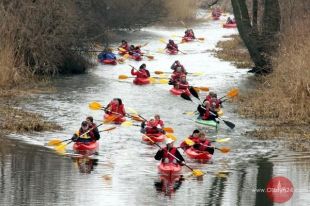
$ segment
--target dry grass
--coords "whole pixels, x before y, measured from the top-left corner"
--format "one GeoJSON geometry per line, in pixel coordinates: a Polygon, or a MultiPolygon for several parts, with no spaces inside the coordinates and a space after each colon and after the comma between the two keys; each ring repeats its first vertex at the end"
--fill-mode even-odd
{"type": "Polygon", "coordinates": [[[44,121],[44,118],[40,115],[29,112],[28,112],[8,106],[2,106],[4,107],[0,107],[0,130],[10,132],[15,132],[19,133],[28,132],[36,132],[49,131],[58,130],[62,128],[58,125],[54,123],[46,121],[44,121]]]}
{"type": "Polygon", "coordinates": [[[309,129],[310,121],[310,65],[309,57],[310,51],[310,36],[308,35],[310,31],[310,22],[303,21],[290,30],[285,31],[281,44],[279,54],[274,60],[274,71],[271,75],[258,79],[260,86],[256,91],[246,94],[240,98],[240,106],[239,110],[240,114],[250,117],[254,117],[259,120],[258,123],[264,127],[269,126],[269,127],[254,132],[255,136],[261,138],[278,138],[290,140],[290,147],[296,150],[301,150],[310,149],[309,141],[310,139],[310,133],[309,129]]]}
{"type": "Polygon", "coordinates": [[[212,51],[214,52],[216,57],[223,60],[232,62],[237,68],[249,68],[253,66],[253,63],[250,57],[248,52],[239,36],[240,35],[230,35],[232,36],[228,36],[228,40],[221,41],[217,43],[216,48],[217,46],[217,49],[212,51]]]}
{"type": "Polygon", "coordinates": [[[165,7],[167,11],[167,15],[166,20],[171,21],[184,21],[188,22],[194,20],[196,17],[196,13],[199,6],[199,0],[181,0],[183,1],[177,0],[170,0],[168,1],[164,1],[165,7]]]}

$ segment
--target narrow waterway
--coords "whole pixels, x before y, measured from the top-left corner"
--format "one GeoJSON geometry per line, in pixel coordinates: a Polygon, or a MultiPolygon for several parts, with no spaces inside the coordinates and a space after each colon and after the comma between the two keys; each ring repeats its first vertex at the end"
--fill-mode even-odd
{"type": "Polygon", "coordinates": [[[161,191],[154,186],[159,179],[157,172],[157,163],[153,157],[158,148],[142,144],[138,127],[120,127],[108,133],[103,133],[100,142],[99,155],[85,159],[77,157],[59,156],[51,149],[43,146],[50,138],[57,137],[63,139],[69,138],[86,116],[91,115],[97,120],[101,120],[103,115],[102,111],[93,111],[88,108],[89,102],[98,101],[106,105],[113,97],[120,97],[126,106],[133,108],[147,118],[156,113],[160,114],[166,125],[174,128],[178,144],[197,127],[190,116],[185,116],[182,112],[195,110],[196,106],[192,103],[169,94],[170,85],[159,85],[135,86],[128,80],[117,80],[120,74],[130,75],[130,64],[137,67],[144,62],[151,72],[157,70],[170,71],[170,64],[179,59],[189,72],[206,72],[204,76],[189,76],[188,80],[192,85],[207,86],[221,96],[234,87],[244,89],[251,86],[246,71],[237,69],[229,63],[215,58],[209,50],[214,49],[216,44],[224,36],[237,33],[235,29],[222,29],[220,22],[209,22],[194,26],[196,37],[205,37],[205,41],[181,44],[179,49],[189,54],[173,56],[159,53],[158,50],[165,47],[160,38],[170,39],[173,35],[182,35],[185,28],[175,27],[149,27],[136,32],[122,34],[122,38],[127,39],[135,44],[149,43],[143,49],[155,56],[155,60],[138,62],[128,60],[125,64],[114,66],[98,65],[86,74],[68,77],[61,77],[52,83],[58,91],[52,94],[42,94],[26,101],[20,106],[40,113],[63,126],[66,130],[55,133],[42,133],[29,136],[11,135],[9,141],[1,138],[0,151],[0,176],[1,180],[0,205],[166,205],[274,205],[265,194],[254,190],[265,188],[268,181],[274,176],[284,176],[290,179],[295,189],[292,199],[285,203],[276,205],[310,205],[310,175],[310,153],[295,153],[287,151],[279,142],[254,140],[244,136],[244,132],[253,128],[253,122],[239,117],[235,112],[233,103],[224,104],[224,117],[237,125],[232,131],[222,123],[218,132],[208,129],[208,136],[212,139],[219,137],[231,137],[228,143],[218,143],[217,147],[228,146],[233,150],[227,154],[215,153],[213,160],[210,164],[199,164],[187,159],[190,166],[209,172],[202,180],[191,176],[189,170],[183,168],[184,179],[174,191],[161,191]],[[221,170],[230,173],[225,176],[217,175],[221,170]]]}

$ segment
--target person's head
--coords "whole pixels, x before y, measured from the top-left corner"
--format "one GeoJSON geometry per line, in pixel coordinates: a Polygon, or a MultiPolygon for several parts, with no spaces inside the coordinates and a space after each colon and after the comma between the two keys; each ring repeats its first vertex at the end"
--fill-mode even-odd
{"type": "Polygon", "coordinates": [[[186,75],[182,75],[180,78],[180,79],[182,82],[186,82],[186,75]]]}
{"type": "Polygon", "coordinates": [[[165,142],[167,147],[168,149],[169,147],[169,149],[173,147],[173,142],[175,141],[170,138],[166,138],[165,142]]]}
{"type": "Polygon", "coordinates": [[[199,135],[199,139],[202,140],[206,140],[206,136],[204,132],[201,132],[199,135]]]}
{"type": "Polygon", "coordinates": [[[119,98],[114,98],[113,101],[115,103],[118,105],[122,105],[122,100],[119,98]]]}
{"type": "Polygon", "coordinates": [[[127,41],[123,40],[122,39],[122,44],[127,44],[127,41]]]}
{"type": "Polygon", "coordinates": [[[141,65],[139,69],[145,69],[146,68],[146,64],[145,63],[141,64],[141,65]]]}
{"type": "Polygon", "coordinates": [[[215,93],[213,93],[211,97],[212,100],[215,101],[217,100],[217,94],[215,93]]]}
{"type": "Polygon", "coordinates": [[[92,116],[88,116],[86,119],[87,122],[91,124],[92,122],[93,124],[93,117],[92,116]]]}
{"type": "Polygon", "coordinates": [[[179,60],[176,60],[175,63],[176,65],[180,66],[180,64],[179,60]]]}
{"type": "Polygon", "coordinates": [[[131,50],[134,50],[135,48],[134,44],[133,46],[132,44],[130,47],[131,50]]]}
{"type": "Polygon", "coordinates": [[[211,98],[214,94],[214,92],[210,91],[209,94],[209,95],[211,98]]]}
{"type": "Polygon", "coordinates": [[[85,131],[89,129],[89,123],[87,121],[83,121],[81,124],[81,128],[84,132],[85,131]]]}
{"type": "Polygon", "coordinates": [[[156,119],[154,120],[160,120],[160,115],[159,114],[155,114],[154,118],[156,119]]]}
{"type": "Polygon", "coordinates": [[[195,129],[192,134],[193,137],[199,137],[200,131],[197,129],[195,129]]]}
{"type": "Polygon", "coordinates": [[[169,42],[170,44],[174,44],[174,41],[170,39],[169,42]]]}

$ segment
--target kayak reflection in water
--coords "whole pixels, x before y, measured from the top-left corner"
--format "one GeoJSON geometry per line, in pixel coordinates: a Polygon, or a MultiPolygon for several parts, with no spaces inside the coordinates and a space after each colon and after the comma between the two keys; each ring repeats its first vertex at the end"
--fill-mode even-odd
{"type": "Polygon", "coordinates": [[[80,173],[86,174],[90,174],[94,169],[94,167],[98,165],[98,159],[93,159],[86,156],[83,156],[79,157],[72,157],[73,160],[77,165],[79,169],[80,173]]]}
{"type": "Polygon", "coordinates": [[[167,179],[167,177],[163,175],[161,175],[160,178],[160,180],[156,180],[154,183],[154,185],[157,191],[162,192],[163,192],[167,195],[171,195],[173,193],[178,189],[179,189],[182,184],[182,183],[184,180],[184,179],[183,175],[181,175],[172,180],[167,179]]]}

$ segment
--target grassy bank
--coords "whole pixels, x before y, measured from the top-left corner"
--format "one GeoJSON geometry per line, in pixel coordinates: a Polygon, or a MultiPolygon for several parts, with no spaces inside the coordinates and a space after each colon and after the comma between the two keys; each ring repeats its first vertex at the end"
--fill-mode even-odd
{"type": "MultiPolygon", "coordinates": [[[[257,86],[255,90],[248,91],[240,95],[239,100],[238,113],[247,118],[254,118],[259,128],[253,131],[248,131],[247,136],[264,140],[271,139],[284,140],[285,144],[289,149],[297,151],[309,151],[310,147],[310,88],[310,63],[308,56],[310,52],[310,40],[309,36],[303,34],[308,34],[310,29],[304,26],[293,28],[285,33],[281,42],[279,54],[274,56],[274,72],[270,75],[263,77],[252,77],[248,80],[255,82],[257,86]]],[[[223,50],[216,51],[216,56],[222,59],[233,62],[237,67],[245,64],[247,68],[252,64],[249,60],[249,56],[238,51],[245,51],[240,43],[240,39],[233,35],[233,38],[225,42],[219,42],[218,46],[223,50]],[[239,62],[248,62],[243,64],[239,62]]]]}

